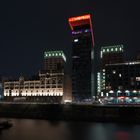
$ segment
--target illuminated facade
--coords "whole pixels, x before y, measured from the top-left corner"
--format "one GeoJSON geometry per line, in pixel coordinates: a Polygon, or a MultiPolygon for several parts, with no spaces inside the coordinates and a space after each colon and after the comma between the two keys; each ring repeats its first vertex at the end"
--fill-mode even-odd
{"type": "Polygon", "coordinates": [[[106,72],[106,83],[105,87],[106,89],[106,93],[108,93],[108,96],[115,100],[115,98],[117,102],[135,102],[135,100],[140,102],[140,62],[138,61],[136,62],[129,62],[123,63],[109,64],[105,66],[106,72]]]}
{"type": "Polygon", "coordinates": [[[48,51],[50,52],[45,52],[44,55],[45,62],[44,67],[45,69],[40,71],[37,79],[31,80],[25,80],[24,77],[20,77],[19,80],[15,81],[10,81],[4,82],[4,96],[7,97],[12,97],[12,99],[16,98],[17,97],[25,97],[27,101],[28,100],[34,100],[39,101],[37,100],[45,101],[50,103],[61,102],[63,101],[64,89],[64,63],[66,62],[66,58],[63,52],[64,51],[48,51]]]}
{"type": "Polygon", "coordinates": [[[97,78],[97,83],[98,83],[97,88],[98,96],[102,91],[102,96],[104,92],[105,94],[105,78],[106,72],[105,67],[107,64],[111,64],[120,63],[124,62],[124,46],[122,45],[115,45],[113,46],[107,46],[101,47],[100,55],[101,63],[100,79],[100,82],[97,78]],[[98,90],[99,88],[100,86],[100,91],[98,90]]]}
{"type": "Polygon", "coordinates": [[[94,88],[94,74],[93,70],[94,54],[93,48],[94,50],[94,41],[92,24],[91,19],[91,15],[87,14],[89,15],[85,15],[76,17],[69,18],[69,23],[71,28],[72,36],[72,46],[73,44],[72,51],[72,90],[73,100],[77,101],[81,101],[85,99],[91,99],[95,93],[94,88]]]}
{"type": "Polygon", "coordinates": [[[25,96],[23,97],[30,96],[63,96],[63,80],[62,78],[63,74],[59,74],[59,76],[55,74],[39,74],[40,76],[38,80],[24,80],[24,77],[20,77],[18,81],[10,81],[4,82],[4,96],[25,96]]]}

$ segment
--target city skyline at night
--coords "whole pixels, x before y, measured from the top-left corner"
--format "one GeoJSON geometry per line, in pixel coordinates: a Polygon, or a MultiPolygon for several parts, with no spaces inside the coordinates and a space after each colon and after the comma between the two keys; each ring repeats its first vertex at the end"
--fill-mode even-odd
{"type": "Polygon", "coordinates": [[[0,140],[84,140],[140,140],[140,49],[139,45],[140,21],[139,15],[140,11],[140,1],[120,0],[64,0],[58,1],[50,0],[10,1],[0,1],[0,140]]]}

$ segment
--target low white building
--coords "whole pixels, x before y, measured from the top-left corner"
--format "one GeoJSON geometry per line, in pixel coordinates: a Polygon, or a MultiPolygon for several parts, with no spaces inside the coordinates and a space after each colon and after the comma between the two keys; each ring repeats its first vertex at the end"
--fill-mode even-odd
{"type": "Polygon", "coordinates": [[[57,101],[57,102],[61,100],[62,102],[64,91],[64,65],[66,61],[66,58],[63,52],[64,51],[47,51],[49,52],[44,52],[44,66],[42,71],[40,71],[37,77],[38,78],[30,79],[26,79],[22,76],[18,79],[20,80],[12,81],[5,81],[4,84],[4,97],[10,99],[10,100],[19,97],[26,97],[26,99],[31,100],[41,99],[41,101],[49,101],[53,102],[57,101]]]}
{"type": "Polygon", "coordinates": [[[52,97],[56,97],[63,98],[64,91],[63,86],[64,77],[64,73],[47,74],[43,73],[42,75],[40,72],[39,77],[39,79],[33,80],[25,80],[24,77],[21,76],[18,81],[10,81],[4,82],[4,97],[37,97],[47,97],[51,98],[52,97]]]}

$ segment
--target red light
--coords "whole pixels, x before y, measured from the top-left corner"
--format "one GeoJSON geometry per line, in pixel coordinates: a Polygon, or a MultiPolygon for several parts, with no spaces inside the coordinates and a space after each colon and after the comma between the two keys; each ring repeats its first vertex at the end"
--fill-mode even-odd
{"type": "Polygon", "coordinates": [[[90,15],[89,14],[87,15],[81,16],[69,18],[69,22],[77,21],[81,20],[90,19],[90,15]]]}
{"type": "Polygon", "coordinates": [[[122,96],[118,98],[123,99],[126,97],[122,96]]]}

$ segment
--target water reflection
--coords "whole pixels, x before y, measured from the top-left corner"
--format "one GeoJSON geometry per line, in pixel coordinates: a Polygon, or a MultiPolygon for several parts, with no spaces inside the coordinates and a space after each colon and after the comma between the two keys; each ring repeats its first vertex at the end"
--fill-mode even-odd
{"type": "Polygon", "coordinates": [[[8,130],[4,130],[0,135],[0,140],[50,140],[139,140],[140,138],[140,125],[125,124],[105,123],[96,123],[76,122],[62,122],[64,121],[58,122],[52,122],[44,120],[39,120],[19,119],[12,119],[13,125],[13,127],[8,130]]]}

